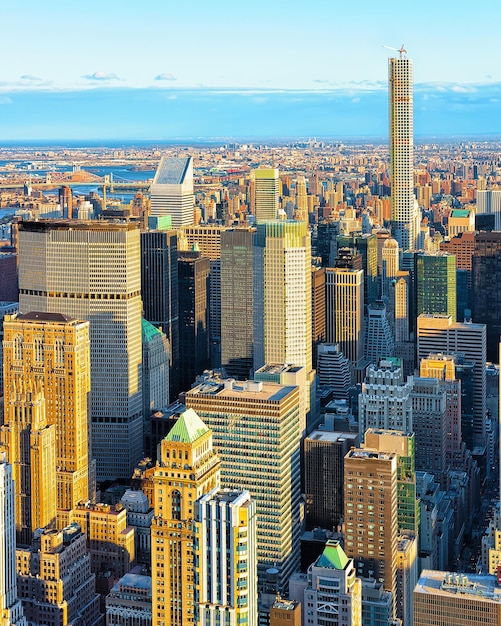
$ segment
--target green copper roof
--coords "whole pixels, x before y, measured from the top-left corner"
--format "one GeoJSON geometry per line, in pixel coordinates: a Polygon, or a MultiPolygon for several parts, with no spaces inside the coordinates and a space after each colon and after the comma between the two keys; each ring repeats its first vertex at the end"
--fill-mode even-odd
{"type": "Polygon", "coordinates": [[[183,412],[172,429],[165,438],[166,441],[189,443],[193,443],[210,430],[203,422],[195,411],[191,408],[183,412]]]}
{"type": "Polygon", "coordinates": [[[469,210],[455,209],[452,212],[452,217],[460,218],[469,216],[470,212],[469,210]]]}
{"type": "Polygon", "coordinates": [[[322,554],[319,558],[316,564],[317,567],[322,567],[340,570],[344,570],[349,561],[349,560],[339,542],[334,540],[329,540],[326,545],[322,554]]]}
{"type": "Polygon", "coordinates": [[[141,323],[142,329],[142,342],[146,343],[152,340],[156,335],[161,334],[161,331],[159,330],[149,322],[142,317],[141,323]]]}

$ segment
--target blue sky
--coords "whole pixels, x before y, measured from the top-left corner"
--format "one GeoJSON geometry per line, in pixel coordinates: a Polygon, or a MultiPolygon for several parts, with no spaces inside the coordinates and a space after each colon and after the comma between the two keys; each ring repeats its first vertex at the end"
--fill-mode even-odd
{"type": "Polygon", "coordinates": [[[395,53],[381,46],[400,47],[403,42],[414,63],[416,135],[501,134],[501,71],[498,34],[501,6],[492,0],[484,2],[480,10],[462,9],[462,3],[422,1],[407,7],[399,0],[341,2],[334,0],[238,2],[193,0],[185,3],[150,0],[140,2],[107,0],[70,3],[65,0],[18,0],[2,10],[0,93],[0,140],[128,138],[164,140],[201,137],[383,136],[387,134],[387,57],[395,53]]]}

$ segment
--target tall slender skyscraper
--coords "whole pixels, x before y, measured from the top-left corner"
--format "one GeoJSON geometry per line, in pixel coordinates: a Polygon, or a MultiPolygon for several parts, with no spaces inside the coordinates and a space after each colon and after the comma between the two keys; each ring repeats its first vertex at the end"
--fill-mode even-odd
{"type": "Polygon", "coordinates": [[[170,348],[170,364],[169,375],[170,397],[175,398],[179,392],[179,313],[178,290],[178,243],[176,231],[170,230],[150,230],[141,232],[141,294],[144,311],[144,317],[155,326],[163,331],[169,340],[170,348]]]}
{"type": "Polygon", "coordinates": [[[221,343],[222,365],[230,376],[244,380],[249,378],[253,363],[253,241],[255,230],[251,228],[237,228],[224,231],[221,235],[221,343]]]}
{"type": "Polygon", "coordinates": [[[414,195],[414,163],[413,140],[413,110],[412,61],[406,57],[406,51],[402,48],[399,53],[399,58],[389,58],[389,105],[391,177],[391,200],[392,204],[391,217],[393,229],[393,235],[403,250],[414,249],[419,230],[418,212],[414,195]]]}
{"type": "Polygon", "coordinates": [[[140,244],[140,234],[137,224],[99,221],[39,220],[19,224],[19,251],[20,307],[23,312],[33,311],[59,313],[90,322],[92,451],[97,463],[98,478],[130,478],[133,469],[142,456],[142,370],[140,244]]]}
{"type": "Polygon", "coordinates": [[[186,225],[194,224],[193,165],[192,157],[183,158],[167,157],[163,156],[161,160],[151,187],[151,216],[171,215],[172,219],[172,227],[176,229],[186,225]]]}
{"type": "Polygon", "coordinates": [[[445,252],[435,252],[433,253],[419,253],[416,260],[417,270],[416,284],[417,298],[417,314],[439,314],[450,315],[454,322],[456,318],[456,257],[445,252]]]}

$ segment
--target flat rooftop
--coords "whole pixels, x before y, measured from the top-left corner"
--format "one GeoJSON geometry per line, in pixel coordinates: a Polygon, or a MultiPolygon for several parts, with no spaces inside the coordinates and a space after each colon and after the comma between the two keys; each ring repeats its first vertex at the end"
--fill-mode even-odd
{"type": "Polygon", "coordinates": [[[58,230],[108,231],[126,231],[139,229],[139,222],[128,222],[123,221],[117,222],[113,222],[105,220],[43,220],[42,219],[35,221],[23,221],[19,222],[18,227],[20,231],[31,232],[48,232],[58,230]]]}
{"type": "Polygon", "coordinates": [[[327,431],[315,430],[307,437],[307,440],[320,441],[328,442],[333,443],[339,442],[347,440],[347,439],[351,441],[357,437],[358,437],[358,433],[340,432],[327,431]]]}
{"type": "Polygon", "coordinates": [[[496,586],[496,579],[495,575],[462,574],[431,570],[423,570],[414,591],[418,593],[446,596],[464,596],[479,600],[487,600],[499,603],[501,600],[501,588],[496,586]]]}
{"type": "Polygon", "coordinates": [[[233,381],[231,386],[224,381],[205,381],[188,391],[186,397],[201,395],[211,396],[223,399],[246,400],[250,402],[259,401],[280,402],[296,388],[292,386],[285,386],[275,383],[260,381],[249,381],[243,382],[237,381],[233,381]]]}

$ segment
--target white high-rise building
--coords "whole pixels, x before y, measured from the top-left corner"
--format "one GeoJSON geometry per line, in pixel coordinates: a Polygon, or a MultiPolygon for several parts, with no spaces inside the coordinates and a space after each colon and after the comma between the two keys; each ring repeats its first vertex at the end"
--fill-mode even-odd
{"type": "Polygon", "coordinates": [[[183,158],[167,157],[163,156],[160,162],[150,189],[151,193],[151,215],[160,217],[169,214],[172,218],[172,228],[177,229],[183,226],[188,226],[194,224],[194,199],[193,176],[193,162],[192,157],[183,158]]]}
{"type": "Polygon", "coordinates": [[[380,361],[379,367],[371,364],[367,369],[366,381],[362,384],[362,391],[359,397],[359,432],[361,440],[363,440],[367,429],[371,428],[407,432],[413,432],[412,409],[412,385],[408,382],[404,382],[403,370],[398,360],[380,361]]]}
{"type": "Polygon", "coordinates": [[[257,523],[256,506],[248,491],[221,490],[217,487],[199,498],[195,503],[196,603],[197,623],[203,626],[217,626],[221,624],[257,624],[257,548],[256,527],[257,523]]]}
{"type": "Polygon", "coordinates": [[[260,223],[277,219],[279,207],[279,187],[280,183],[279,176],[279,170],[275,168],[270,169],[257,169],[253,171],[254,185],[254,210],[256,223],[260,223]]]}
{"type": "Polygon", "coordinates": [[[27,626],[21,603],[17,597],[16,556],[16,525],[14,505],[14,483],[12,477],[12,467],[6,460],[5,455],[1,453],[0,458],[0,626],[27,626]]]}
{"type": "Polygon", "coordinates": [[[308,568],[307,576],[308,584],[304,592],[303,613],[303,623],[307,626],[362,626],[362,582],[356,575],[356,571],[353,559],[349,559],[338,541],[328,540],[321,556],[308,568]]]}
{"type": "Polygon", "coordinates": [[[267,363],[286,363],[304,367],[306,372],[307,379],[311,381],[312,363],[312,340],[311,261],[311,241],[306,222],[294,221],[273,221],[258,225],[254,245],[254,369],[257,370],[267,363]]]}
{"type": "Polygon", "coordinates": [[[389,58],[389,101],[391,180],[391,215],[393,235],[403,250],[414,249],[419,231],[419,211],[414,194],[414,163],[413,140],[413,74],[412,61],[406,57],[406,51],[401,49],[399,58],[389,58]]]}
{"type": "Polygon", "coordinates": [[[100,479],[129,478],[143,451],[142,369],[140,235],[137,225],[133,223],[113,223],[102,220],[89,222],[41,220],[37,222],[22,222],[19,226],[19,269],[20,307],[23,312],[37,311],[51,313],[59,313],[90,322],[92,453],[97,462],[97,474],[100,479]]]}

